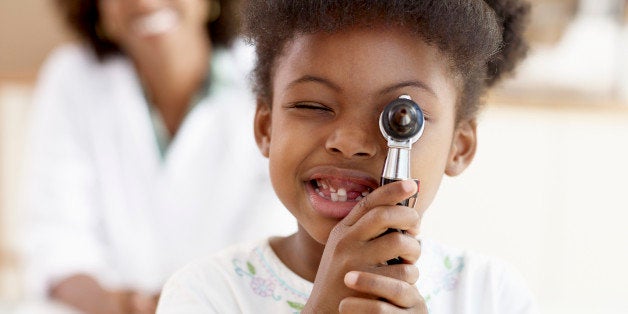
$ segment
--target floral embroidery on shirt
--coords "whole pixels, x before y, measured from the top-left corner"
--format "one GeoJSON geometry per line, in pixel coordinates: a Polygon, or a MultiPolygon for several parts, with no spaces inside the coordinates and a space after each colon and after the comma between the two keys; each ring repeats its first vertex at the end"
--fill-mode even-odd
{"type": "Polygon", "coordinates": [[[455,290],[461,273],[464,267],[464,260],[463,256],[457,256],[453,257],[449,255],[445,255],[437,269],[434,270],[434,276],[430,278],[434,280],[431,291],[429,291],[423,296],[428,306],[428,312],[430,309],[430,301],[442,292],[445,291],[451,291],[455,290]]]}
{"type": "Polygon", "coordinates": [[[299,303],[297,302],[287,301],[288,305],[292,308],[299,311],[295,313],[300,313],[300,311],[304,308],[305,304],[299,303]]]}
{"type": "Polygon", "coordinates": [[[265,258],[261,249],[258,247],[254,249],[255,255],[253,261],[249,260],[245,261],[238,259],[233,259],[232,262],[235,272],[241,277],[246,277],[250,278],[250,288],[256,294],[262,297],[270,297],[276,301],[281,301],[285,300],[287,306],[295,313],[300,313],[308,299],[309,295],[298,290],[292,287],[283,279],[278,275],[265,258]]]}
{"type": "Polygon", "coordinates": [[[274,298],[273,294],[275,286],[271,281],[258,277],[254,277],[251,281],[251,287],[255,293],[263,297],[273,296],[274,298]]]}
{"type": "Polygon", "coordinates": [[[282,297],[274,294],[275,286],[274,282],[270,279],[257,276],[257,272],[253,264],[248,261],[246,263],[246,270],[241,267],[240,266],[241,261],[233,258],[232,262],[235,268],[236,273],[240,276],[247,276],[251,278],[250,285],[251,289],[258,295],[265,297],[271,297],[276,300],[280,300],[282,297]]]}

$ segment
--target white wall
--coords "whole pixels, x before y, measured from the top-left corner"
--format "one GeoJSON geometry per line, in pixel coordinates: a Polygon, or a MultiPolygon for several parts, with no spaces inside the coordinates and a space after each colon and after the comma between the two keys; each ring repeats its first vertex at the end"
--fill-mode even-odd
{"type": "Polygon", "coordinates": [[[18,274],[19,265],[12,240],[16,236],[17,214],[17,189],[19,182],[22,156],[21,155],[26,123],[32,91],[31,85],[0,83],[0,301],[8,299],[17,299],[20,295],[18,274]]]}
{"type": "Polygon", "coordinates": [[[628,313],[628,223],[628,109],[567,111],[563,109],[538,109],[502,106],[492,106],[484,113],[479,126],[479,150],[471,167],[459,177],[446,179],[436,200],[424,217],[423,232],[448,244],[502,257],[520,270],[538,299],[544,313],[628,313]]]}

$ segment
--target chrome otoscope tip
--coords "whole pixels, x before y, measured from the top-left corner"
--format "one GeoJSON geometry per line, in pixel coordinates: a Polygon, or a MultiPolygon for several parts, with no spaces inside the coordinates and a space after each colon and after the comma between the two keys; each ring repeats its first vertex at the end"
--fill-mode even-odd
{"type": "Polygon", "coordinates": [[[423,132],[425,120],[423,112],[416,102],[415,102],[407,95],[403,95],[388,104],[381,113],[379,121],[380,130],[383,136],[388,140],[389,144],[406,145],[411,145],[419,139],[423,132]]]}

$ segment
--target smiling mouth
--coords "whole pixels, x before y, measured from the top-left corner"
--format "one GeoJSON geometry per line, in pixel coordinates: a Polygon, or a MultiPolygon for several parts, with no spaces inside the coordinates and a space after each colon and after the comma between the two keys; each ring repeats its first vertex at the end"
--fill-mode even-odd
{"type": "Polygon", "coordinates": [[[355,202],[359,201],[373,191],[374,188],[353,182],[339,179],[319,178],[308,181],[314,190],[320,197],[333,202],[355,202]]]}
{"type": "Polygon", "coordinates": [[[137,19],[133,24],[133,28],[137,33],[145,36],[156,35],[164,33],[172,29],[176,26],[178,22],[178,18],[176,12],[170,9],[162,9],[137,19]]]}

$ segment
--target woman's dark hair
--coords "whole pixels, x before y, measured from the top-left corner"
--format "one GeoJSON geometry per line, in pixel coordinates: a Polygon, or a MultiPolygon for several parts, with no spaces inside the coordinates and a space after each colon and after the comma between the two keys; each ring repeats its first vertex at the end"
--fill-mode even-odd
{"type": "Polygon", "coordinates": [[[504,75],[512,72],[517,64],[525,55],[528,48],[523,36],[529,5],[521,0],[329,0],[247,0],[243,8],[244,35],[256,46],[257,61],[253,74],[254,89],[258,97],[270,103],[272,96],[272,77],[276,61],[289,41],[299,35],[320,32],[333,33],[354,26],[388,25],[406,28],[416,35],[418,39],[435,46],[448,57],[454,74],[460,79],[460,97],[457,104],[457,119],[474,118],[480,106],[480,97],[504,75]]]}
{"type": "MultiPolygon", "coordinates": [[[[91,46],[99,59],[101,60],[110,55],[115,54],[120,52],[120,48],[113,42],[101,35],[100,27],[101,19],[98,7],[98,2],[103,0],[56,0],[57,5],[70,28],[75,32],[91,46]]],[[[216,46],[229,46],[239,30],[239,21],[237,17],[239,1],[227,0],[206,0],[219,2],[220,6],[220,16],[216,19],[208,23],[206,28],[211,40],[212,44],[216,46]]]]}

